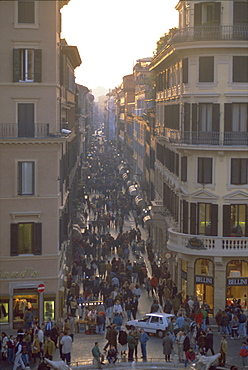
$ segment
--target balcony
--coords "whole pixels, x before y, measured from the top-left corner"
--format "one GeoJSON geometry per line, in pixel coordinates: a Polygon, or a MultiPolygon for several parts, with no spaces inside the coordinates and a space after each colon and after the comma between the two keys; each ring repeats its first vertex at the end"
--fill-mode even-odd
{"type": "Polygon", "coordinates": [[[18,132],[18,124],[16,123],[0,123],[0,139],[11,139],[32,138],[40,138],[49,137],[49,124],[45,123],[34,123],[32,127],[26,127],[21,129],[22,133],[18,132]]]}
{"type": "Polygon", "coordinates": [[[248,253],[248,237],[222,237],[212,236],[194,235],[179,233],[173,230],[174,229],[169,229],[169,238],[167,246],[169,250],[178,253],[182,253],[190,255],[197,255],[211,257],[219,256],[232,257],[232,256],[247,257],[248,253]],[[196,238],[200,243],[193,243],[189,241],[193,238],[196,238]]]}
{"type": "Polygon", "coordinates": [[[197,41],[202,41],[225,40],[248,40],[248,25],[223,26],[213,25],[211,26],[200,26],[184,28],[177,29],[171,30],[170,37],[168,41],[168,44],[197,41]]]}
{"type": "Polygon", "coordinates": [[[164,133],[164,139],[172,144],[200,145],[223,146],[248,146],[248,132],[213,132],[191,131],[187,131],[173,130],[165,128],[164,133]]]}

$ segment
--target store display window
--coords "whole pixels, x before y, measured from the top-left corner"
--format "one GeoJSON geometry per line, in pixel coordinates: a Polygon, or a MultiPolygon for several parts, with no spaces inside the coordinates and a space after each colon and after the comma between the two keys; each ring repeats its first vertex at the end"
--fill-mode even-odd
{"type": "Polygon", "coordinates": [[[9,299],[0,298],[0,323],[9,323],[9,299]]]}
{"type": "Polygon", "coordinates": [[[49,319],[54,320],[55,318],[55,299],[53,298],[45,298],[44,301],[44,321],[47,321],[49,319]]]}
{"type": "Polygon", "coordinates": [[[27,309],[31,309],[33,313],[34,321],[37,321],[39,316],[38,313],[38,293],[36,289],[17,289],[19,290],[14,290],[13,303],[13,328],[16,329],[25,327],[24,316],[25,312],[27,309]]]}
{"type": "Polygon", "coordinates": [[[214,287],[213,288],[214,282],[213,272],[214,270],[214,266],[212,261],[207,259],[198,259],[195,263],[195,291],[199,301],[202,305],[203,301],[207,301],[207,302],[212,310],[213,307],[214,287]]]}
{"type": "Polygon", "coordinates": [[[247,309],[248,284],[248,262],[241,260],[231,260],[227,265],[227,293],[226,300],[228,305],[237,303],[240,304],[243,309],[247,309]]]}

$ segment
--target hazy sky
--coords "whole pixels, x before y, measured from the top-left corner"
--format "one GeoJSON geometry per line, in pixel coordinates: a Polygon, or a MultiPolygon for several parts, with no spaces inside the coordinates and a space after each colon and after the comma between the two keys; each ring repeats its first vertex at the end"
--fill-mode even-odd
{"type": "Polygon", "coordinates": [[[102,86],[106,88],[113,88],[121,83],[124,75],[131,74],[134,63],[138,59],[153,56],[153,52],[160,37],[171,28],[178,26],[178,13],[175,9],[178,0],[89,0],[71,0],[62,10],[62,37],[66,39],[69,45],[77,45],[82,61],[81,66],[76,69],[76,82],[86,86],[90,89],[94,89],[98,86],[102,86]]]}

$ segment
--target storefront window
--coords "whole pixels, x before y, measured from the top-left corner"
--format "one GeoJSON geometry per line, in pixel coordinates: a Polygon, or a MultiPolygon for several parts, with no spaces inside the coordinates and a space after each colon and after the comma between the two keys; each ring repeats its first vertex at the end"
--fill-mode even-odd
{"type": "Polygon", "coordinates": [[[202,305],[203,301],[207,301],[207,302],[212,310],[213,307],[213,302],[214,290],[213,285],[214,281],[213,276],[213,263],[211,260],[205,259],[198,259],[195,263],[195,291],[199,301],[202,305]]]}
{"type": "Polygon", "coordinates": [[[9,321],[9,300],[7,299],[2,299],[1,297],[0,302],[0,323],[8,323],[9,321]]]}
{"type": "Polygon", "coordinates": [[[54,317],[55,311],[55,304],[54,300],[49,300],[45,299],[44,302],[44,321],[46,321],[50,318],[52,320],[54,320],[55,316],[54,317]]]}
{"type": "Polygon", "coordinates": [[[239,303],[243,309],[247,309],[248,284],[248,264],[246,261],[238,260],[231,260],[227,265],[227,304],[229,305],[233,303],[239,303]]]}
{"type": "Polygon", "coordinates": [[[37,290],[31,289],[17,289],[19,290],[14,290],[13,305],[13,328],[16,329],[25,327],[24,318],[25,311],[30,308],[32,310],[33,314],[34,321],[37,321],[39,316],[38,315],[38,295],[37,290]]]}

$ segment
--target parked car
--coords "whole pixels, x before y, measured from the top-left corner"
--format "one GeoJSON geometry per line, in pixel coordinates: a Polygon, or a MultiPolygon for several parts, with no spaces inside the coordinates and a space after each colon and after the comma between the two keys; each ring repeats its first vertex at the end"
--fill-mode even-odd
{"type": "Polygon", "coordinates": [[[128,330],[132,327],[138,327],[139,329],[143,328],[145,332],[149,333],[153,333],[158,335],[158,337],[163,338],[169,323],[173,317],[174,318],[176,317],[172,314],[169,314],[156,312],[154,313],[148,313],[140,319],[127,321],[126,326],[128,330]]]}

